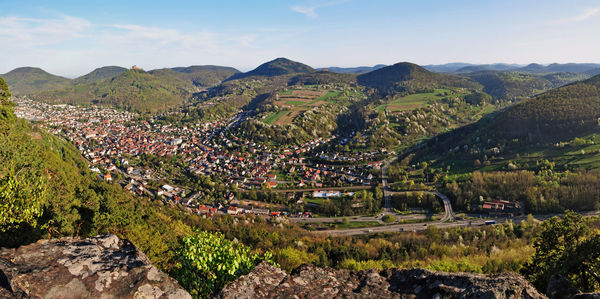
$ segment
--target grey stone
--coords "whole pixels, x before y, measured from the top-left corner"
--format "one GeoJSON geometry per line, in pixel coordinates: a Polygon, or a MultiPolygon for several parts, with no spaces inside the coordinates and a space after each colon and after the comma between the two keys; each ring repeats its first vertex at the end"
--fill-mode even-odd
{"type": "Polygon", "coordinates": [[[146,256],[130,242],[113,235],[105,235],[80,240],[71,238],[44,240],[14,249],[0,249],[0,279],[0,294],[0,298],[108,298],[192,298],[189,294],[179,286],[177,282],[151,265],[146,256]]]}

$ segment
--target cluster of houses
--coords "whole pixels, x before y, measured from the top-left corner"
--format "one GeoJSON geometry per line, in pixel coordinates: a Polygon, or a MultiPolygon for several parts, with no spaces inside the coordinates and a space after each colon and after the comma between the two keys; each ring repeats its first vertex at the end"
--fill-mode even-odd
{"type": "Polygon", "coordinates": [[[479,207],[481,211],[491,215],[500,215],[498,216],[508,215],[512,216],[520,214],[520,210],[521,208],[519,203],[517,202],[505,201],[507,200],[494,199],[496,200],[491,200],[483,202],[479,207]]]}
{"type": "MultiPolygon", "coordinates": [[[[163,198],[171,202],[186,206],[200,213],[214,214],[219,211],[229,214],[251,213],[261,215],[274,213],[256,208],[202,206],[202,192],[193,193],[182,187],[166,185],[154,189],[151,182],[169,178],[159,170],[143,167],[134,161],[139,155],[148,154],[159,156],[181,156],[188,166],[187,171],[200,176],[218,175],[226,185],[243,189],[290,187],[312,186],[318,188],[334,183],[338,185],[370,184],[374,178],[371,170],[381,168],[381,161],[348,165],[317,163],[311,162],[310,157],[316,157],[316,149],[331,142],[340,142],[336,136],[314,139],[303,144],[277,148],[255,143],[224,132],[227,128],[239,123],[243,116],[237,115],[230,118],[184,126],[174,126],[154,119],[139,120],[135,114],[110,108],[93,106],[83,107],[64,105],[49,105],[22,98],[17,100],[17,116],[42,122],[43,126],[57,134],[62,134],[75,144],[90,164],[90,169],[107,181],[118,181],[128,190],[139,195],[163,198]]],[[[365,160],[377,154],[374,152],[348,159],[353,162],[365,160]]]]}

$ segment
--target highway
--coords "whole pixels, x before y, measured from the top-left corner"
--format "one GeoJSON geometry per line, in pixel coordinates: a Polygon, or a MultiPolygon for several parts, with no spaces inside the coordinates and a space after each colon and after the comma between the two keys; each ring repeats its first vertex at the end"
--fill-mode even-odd
{"type": "MultiPolygon", "coordinates": [[[[455,219],[455,217],[450,200],[447,196],[439,192],[435,191],[402,191],[394,192],[390,191],[386,193],[390,196],[401,194],[405,194],[413,192],[420,192],[426,194],[431,194],[436,196],[440,198],[442,201],[444,208],[444,216],[440,219],[440,223],[441,222],[451,221],[455,219]]],[[[387,201],[386,199],[386,203],[387,205],[387,201]]]]}
{"type": "MultiPolygon", "coordinates": [[[[522,216],[510,217],[489,217],[486,219],[464,220],[457,220],[450,222],[432,222],[403,224],[398,224],[365,228],[361,228],[341,230],[332,230],[316,231],[313,233],[334,236],[348,236],[361,235],[373,233],[392,232],[411,232],[422,231],[426,229],[430,226],[434,226],[440,228],[448,228],[465,227],[484,226],[486,220],[492,220],[496,221],[496,224],[502,224],[509,220],[516,224],[520,223],[527,220],[527,215],[520,215],[522,216]]],[[[542,221],[555,216],[562,216],[565,214],[547,214],[543,215],[532,215],[536,221],[542,221]]],[[[600,211],[590,211],[588,212],[580,213],[584,216],[600,216],[600,211]]]]}
{"type": "MultiPolygon", "coordinates": [[[[348,219],[349,222],[377,222],[381,224],[385,224],[382,220],[384,213],[374,216],[358,216],[336,217],[322,217],[308,218],[290,218],[290,222],[301,223],[341,223],[344,219],[348,219]]],[[[406,221],[423,220],[427,219],[427,215],[421,214],[413,214],[407,215],[395,214],[397,221],[406,221]]]]}

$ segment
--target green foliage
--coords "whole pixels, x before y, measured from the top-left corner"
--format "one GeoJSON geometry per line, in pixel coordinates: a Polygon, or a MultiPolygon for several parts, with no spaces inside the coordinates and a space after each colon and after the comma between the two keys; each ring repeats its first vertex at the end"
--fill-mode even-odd
{"type": "Polygon", "coordinates": [[[309,253],[303,250],[297,249],[291,246],[278,250],[275,256],[277,261],[279,261],[280,266],[283,270],[290,271],[305,263],[311,263],[315,262],[317,258],[315,254],[309,253]]]}
{"type": "Polygon", "coordinates": [[[500,199],[522,203],[527,211],[536,213],[543,212],[559,212],[566,209],[583,210],[593,210],[600,207],[600,201],[598,196],[600,192],[600,170],[571,172],[563,174],[557,173],[547,170],[543,170],[536,174],[530,171],[492,172],[473,172],[471,179],[459,184],[455,182],[447,183],[444,192],[455,200],[455,208],[466,210],[472,205],[481,205],[480,199],[500,199]]]}
{"type": "Polygon", "coordinates": [[[174,275],[181,285],[189,291],[195,298],[204,298],[212,296],[221,289],[228,283],[233,281],[242,275],[249,273],[260,261],[265,260],[273,262],[272,255],[268,252],[263,255],[256,254],[248,247],[233,241],[227,240],[222,234],[200,231],[193,235],[184,238],[182,249],[178,254],[180,257],[174,275]]]}
{"type": "Polygon", "coordinates": [[[396,221],[396,217],[392,215],[385,215],[382,217],[382,221],[386,223],[392,223],[396,221]]]}
{"type": "Polygon", "coordinates": [[[600,286],[600,282],[596,273],[600,270],[600,234],[591,230],[587,221],[580,215],[568,210],[563,218],[554,217],[542,223],[542,231],[534,242],[535,254],[521,272],[540,290],[545,290],[551,275],[559,274],[571,280],[577,288],[583,291],[596,291],[600,286]]]}
{"type": "Polygon", "coordinates": [[[12,167],[2,176],[0,176],[0,232],[4,232],[24,224],[36,227],[37,223],[37,219],[42,213],[42,205],[45,198],[46,181],[44,176],[36,171],[28,171],[28,169],[22,169],[23,171],[16,173],[12,167]]]}
{"type": "Polygon", "coordinates": [[[11,93],[10,92],[7,84],[4,79],[0,77],[0,105],[5,104],[6,104],[7,100],[11,97],[11,93]]]}

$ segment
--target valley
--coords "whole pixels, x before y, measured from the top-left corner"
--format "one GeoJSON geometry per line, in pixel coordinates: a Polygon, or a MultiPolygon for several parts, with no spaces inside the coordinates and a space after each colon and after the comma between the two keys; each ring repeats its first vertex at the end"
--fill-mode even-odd
{"type": "MultiPolygon", "coordinates": [[[[580,211],[595,228],[600,204],[597,168],[598,136],[596,125],[597,77],[558,87],[563,83],[584,78],[588,75],[559,75],[565,82],[538,85],[542,75],[509,73],[437,74],[411,63],[401,63],[358,74],[341,74],[309,68],[281,57],[244,74],[221,67],[202,67],[202,80],[193,68],[177,68],[146,71],[138,69],[100,69],[60,88],[45,88],[12,97],[16,117],[27,120],[33,132],[21,134],[33,142],[47,137],[36,131],[51,133],[80,155],[78,168],[97,193],[83,195],[83,201],[67,216],[57,210],[52,217],[72,219],[55,228],[54,220],[43,220],[60,235],[78,231],[83,224],[87,232],[124,230],[123,236],[133,239],[159,266],[168,271],[177,257],[171,249],[168,257],[157,248],[179,248],[179,240],[197,228],[224,234],[250,245],[257,254],[275,253],[275,260],[289,270],[303,262],[353,269],[423,266],[433,269],[495,273],[501,270],[521,271],[532,254],[532,240],[545,222],[567,209],[580,211]],[[116,212],[120,205],[139,205],[142,213],[130,221],[102,217],[124,217],[138,208],[116,212]],[[110,198],[107,192],[122,192],[119,205],[99,199],[97,209],[95,196],[110,198]],[[482,243],[498,241],[496,259],[479,247],[482,243]],[[328,243],[359,244],[359,251],[344,251],[328,243]],[[419,250],[424,238],[443,244],[428,251],[419,250]],[[470,249],[478,259],[471,262],[456,247],[458,243],[470,249]],[[389,248],[402,248],[403,255],[388,255],[389,248]],[[94,96],[110,88],[115,96],[94,96]],[[508,89],[496,93],[497,79],[508,89]],[[170,228],[178,232],[169,238],[162,237],[170,228]],[[541,101],[554,103],[555,108],[542,108],[541,101]],[[482,80],[483,76],[494,76],[495,80],[482,80]],[[146,227],[152,234],[141,233],[146,227]],[[551,113],[552,118],[539,117],[551,113]],[[297,242],[312,244],[310,248],[297,242]]],[[[39,199],[48,206],[67,205],[72,195],[50,199],[39,199]]],[[[6,232],[14,244],[22,242],[15,233],[26,228],[18,225],[6,232]]],[[[59,185],[49,185],[53,192],[63,192],[59,185]]],[[[33,224],[27,224],[27,230],[37,230],[33,224]]]]}

